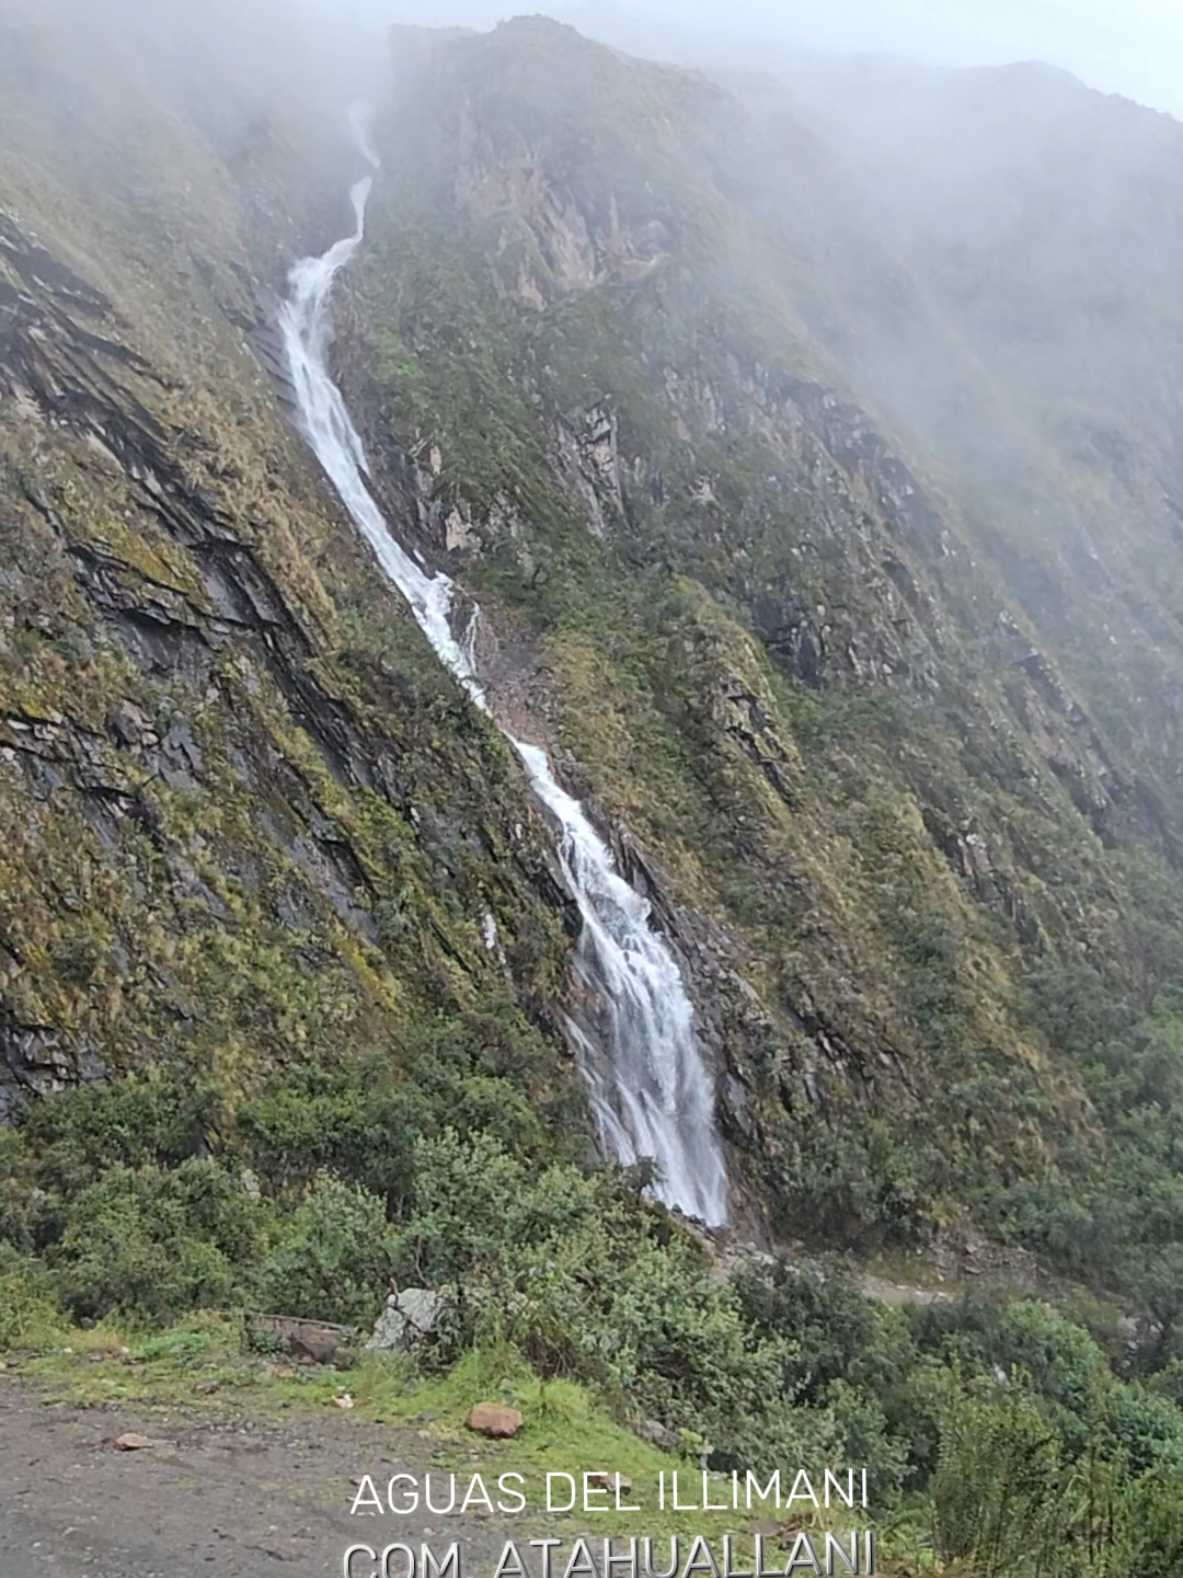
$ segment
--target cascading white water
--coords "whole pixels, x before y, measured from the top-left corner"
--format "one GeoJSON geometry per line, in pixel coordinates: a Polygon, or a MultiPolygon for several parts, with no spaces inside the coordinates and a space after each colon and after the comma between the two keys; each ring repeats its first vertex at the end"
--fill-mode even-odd
{"type": "MultiPolygon", "coordinates": [[[[713,1092],[694,1031],[692,1009],[673,953],[649,922],[649,904],[620,876],[609,850],[577,802],[556,783],[545,752],[504,732],[522,761],[535,794],[559,830],[559,858],[583,920],[578,956],[580,971],[594,998],[603,1003],[607,1026],[604,1046],[574,1022],[569,1025],[605,1144],[625,1165],[650,1157],[658,1164],[657,1194],[666,1203],[715,1227],[727,1221],[727,1176],[715,1123],[713,1092]]],[[[369,470],[361,439],[327,368],[328,302],[334,278],[362,242],[371,180],[367,177],[351,190],[357,228],[321,257],[304,259],[293,268],[280,322],[304,434],[349,513],[373,549],[384,572],[406,599],[437,655],[483,711],[490,711],[475,672],[471,636],[459,642],[451,630],[453,583],[444,574],[429,575],[398,545],[364,482],[369,470]]],[[[378,164],[360,115],[352,119],[359,147],[376,169],[378,164]]]]}

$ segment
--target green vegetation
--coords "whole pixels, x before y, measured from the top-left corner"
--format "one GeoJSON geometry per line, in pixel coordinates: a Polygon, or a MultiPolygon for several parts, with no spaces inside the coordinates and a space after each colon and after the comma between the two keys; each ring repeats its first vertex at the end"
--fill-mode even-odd
{"type": "Polygon", "coordinates": [[[1093,972],[1080,967],[1064,975],[1034,975],[1031,984],[1035,1010],[1078,1063],[1098,1115],[1112,1137],[1104,1173],[1099,1175],[1088,1154],[1067,1154],[1059,1174],[1014,1182],[999,1198],[1000,1215],[1009,1233],[1072,1276],[1090,1278],[1098,1285],[1120,1285],[1139,1306],[1160,1358],[1178,1357],[1183,1301],[1180,1248],[1183,1238],[1183,1016],[1178,999],[1165,998],[1152,1015],[1130,1024],[1093,972]]]}
{"type": "Polygon", "coordinates": [[[9,1185],[6,1202],[9,1243],[0,1248],[1,1344],[32,1377],[95,1399],[165,1398],[192,1407],[195,1387],[225,1386],[237,1406],[327,1402],[346,1384],[363,1417],[435,1421],[446,1447],[470,1403],[492,1395],[525,1408],[527,1432],[504,1466],[584,1467],[600,1451],[625,1473],[651,1469],[660,1456],[620,1432],[660,1424],[681,1453],[720,1469],[866,1465],[885,1553],[902,1575],[916,1561],[944,1572],[1011,1578],[1083,1572],[1091,1578],[1169,1574],[1183,1549],[1183,1415],[1177,1402],[1179,1362],[1158,1345],[1122,1352],[1097,1305],[1092,1329],[1038,1300],[980,1299],[893,1308],[866,1299],[837,1260],[745,1266],[721,1278],[701,1244],[643,1195],[643,1177],[518,1161],[493,1135],[461,1138],[451,1128],[413,1144],[403,1205],[389,1220],[381,1199],[355,1180],[288,1164],[288,1187],[256,1193],[236,1172],[256,1156],[246,1135],[208,1155],[163,1162],[191,1100],[154,1082],[58,1099],[70,1130],[89,1137],[90,1156],[123,1156],[94,1182],[82,1167],[50,1189],[53,1166],[25,1171],[26,1190],[9,1185]],[[316,1318],[368,1323],[391,1275],[443,1290],[438,1329],[412,1355],[370,1360],[347,1377],[249,1357],[226,1307],[245,1302],[316,1318]],[[115,1354],[101,1379],[77,1372],[73,1351],[115,1354]],[[13,1223],[37,1220],[41,1241],[16,1248],[13,1223]],[[204,1308],[161,1336],[158,1323],[204,1308]],[[68,1318],[85,1314],[92,1331],[71,1330],[68,1318]]]}

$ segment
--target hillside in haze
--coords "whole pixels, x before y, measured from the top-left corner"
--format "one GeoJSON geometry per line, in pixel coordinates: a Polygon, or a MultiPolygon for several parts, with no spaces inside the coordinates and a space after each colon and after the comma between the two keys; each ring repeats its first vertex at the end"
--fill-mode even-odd
{"type": "Polygon", "coordinates": [[[919,1374],[970,1349],[985,1375],[1078,1337],[1034,1302],[954,1332],[842,1305],[847,1356],[818,1351],[829,1284],[797,1269],[721,1280],[725,1255],[843,1252],[1063,1292],[1096,1316],[1078,1392],[1054,1402],[1067,1465],[1085,1451],[1093,1370],[1115,1388],[1113,1436],[1146,1476],[1183,1459],[1177,1323],[1183,1312],[1183,900],[1183,380],[1180,376],[1183,126],[1038,66],[947,75],[871,59],[716,78],[628,57],[537,16],[483,34],[394,29],[387,56],[252,12],[184,23],[132,4],[122,29],[70,5],[0,2],[0,1063],[0,1229],[38,1294],[75,1317],[157,1320],[249,1300],[320,1318],[372,1320],[391,1274],[443,1288],[474,1280],[442,1345],[506,1334],[538,1369],[593,1384],[619,1410],[716,1443],[719,1467],[799,1447],[811,1407],[835,1450],[867,1446],[900,1496],[930,1485],[942,1438],[919,1374]],[[535,797],[514,742],[540,747],[641,901],[690,1001],[729,1179],[730,1240],[710,1241],[653,1202],[650,1170],[603,1167],[624,1154],[582,1074],[647,1079],[645,1038],[624,1070],[616,989],[553,811],[535,797]],[[441,663],[305,445],[279,319],[291,264],[351,234],[350,183],[373,174],[365,238],[335,281],[330,364],[366,449],[372,495],[408,556],[456,581],[450,638],[475,670],[469,686],[441,663]],[[345,118],[355,80],[372,98],[373,172],[345,118]]]}
{"type": "Polygon", "coordinates": [[[494,690],[567,757],[571,776],[638,842],[693,949],[728,942],[727,976],[699,989],[704,1017],[717,1021],[723,1117],[741,1169],[786,1232],[863,1233],[957,1216],[947,1191],[999,1204],[999,1184],[1105,1154],[1084,1072],[1047,1002],[1090,986],[1132,1020],[1153,1011],[1172,972],[1179,804],[1174,759],[1179,664],[1171,297],[1158,280],[1140,184],[1169,162],[1173,123],[1034,72],[954,80],[930,106],[962,131],[911,126],[885,101],[874,164],[832,105],[871,102],[865,90],[806,105],[770,81],[720,86],[594,48],[552,25],[522,22],[442,48],[407,38],[399,101],[379,125],[384,166],[342,363],[374,443],[418,461],[402,488],[428,542],[481,598],[502,646],[485,657],[494,690]],[[1050,144],[1036,166],[1053,193],[1071,170],[1082,192],[1053,226],[1050,194],[1027,194],[991,121],[1022,122],[1050,144]],[[962,148],[967,175],[953,197],[908,149],[962,148]],[[1095,116],[1126,132],[1102,164],[1089,154],[1095,116]],[[889,1182],[881,1123],[886,1113],[904,1144],[889,1182]],[[1112,298],[1120,250],[1140,259],[1112,298]],[[733,999],[732,971],[756,991],[733,999]]]}

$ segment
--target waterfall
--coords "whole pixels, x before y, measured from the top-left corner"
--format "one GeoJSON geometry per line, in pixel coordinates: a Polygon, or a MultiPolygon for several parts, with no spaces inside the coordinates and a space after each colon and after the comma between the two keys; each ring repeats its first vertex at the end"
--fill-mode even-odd
{"type": "MultiPolygon", "coordinates": [[[[727,1221],[727,1176],[714,1116],[713,1089],[694,1030],[692,1009],[673,951],[651,925],[649,903],[625,881],[581,806],[556,781],[545,752],[503,731],[521,760],[534,793],[557,830],[559,859],[583,921],[577,955],[578,969],[594,1001],[602,1003],[606,1034],[599,1037],[573,1021],[568,1026],[604,1144],[625,1165],[651,1157],[659,1168],[654,1190],[666,1204],[715,1227],[727,1221]]],[[[328,371],[329,301],[333,281],[363,240],[371,177],[351,188],[356,229],[318,258],[307,258],[294,265],[280,321],[303,433],[350,515],[371,546],[384,573],[405,598],[437,655],[481,710],[490,712],[472,657],[476,612],[463,641],[452,630],[453,583],[442,572],[431,576],[398,545],[366,484],[369,468],[361,438],[328,371]]],[[[377,169],[364,120],[352,116],[357,144],[377,169]]]]}

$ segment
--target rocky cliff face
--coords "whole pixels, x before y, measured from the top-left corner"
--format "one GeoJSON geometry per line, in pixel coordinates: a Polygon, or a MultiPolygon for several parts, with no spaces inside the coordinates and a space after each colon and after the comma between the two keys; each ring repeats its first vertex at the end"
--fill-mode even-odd
{"type": "MultiPolygon", "coordinates": [[[[720,1117],[752,1215],[778,1232],[869,1242],[990,1214],[1004,1184],[1103,1164],[1106,1143],[1075,1067],[1032,1010],[1030,982],[1086,966],[1134,1013],[1167,983],[1183,925],[1174,895],[1181,803],[1171,775],[1170,493],[1147,525],[1145,477],[1175,462],[1142,428],[1129,487],[1106,462],[1047,452],[1031,411],[997,405],[1004,369],[982,367],[960,309],[980,260],[958,252],[917,229],[903,246],[837,152],[855,139],[783,90],[736,89],[624,58],[536,18],[478,37],[395,34],[370,238],[340,296],[337,368],[376,462],[376,485],[396,530],[478,596],[488,615],[479,656],[499,714],[552,749],[684,959],[717,1075],[720,1117]],[[1055,521],[1009,515],[1014,470],[986,461],[1018,422],[1055,521]],[[960,426],[914,395],[929,367],[946,403],[964,394],[960,426]],[[889,379],[891,345],[907,346],[910,378],[889,379]],[[1135,629],[1112,622],[1144,592],[1135,629]]],[[[0,856],[3,1100],[159,1059],[202,1069],[233,1098],[295,1062],[331,1063],[373,1050],[408,1062],[441,1019],[467,1025],[467,1052],[551,1114],[581,1111],[557,1023],[570,986],[570,913],[540,820],[500,739],[452,687],[333,504],[284,417],[268,317],[287,262],[342,230],[351,155],[316,114],[288,125],[273,109],[217,121],[144,99],[128,122],[84,98],[56,122],[44,112],[77,86],[28,17],[21,45],[46,74],[4,94],[0,174],[0,791],[10,835],[0,856]]]]}
{"type": "Polygon", "coordinates": [[[475,1044],[496,1040],[495,1023],[534,1060],[524,1082],[542,1103],[579,1101],[552,1025],[566,986],[566,910],[545,837],[498,736],[470,711],[356,544],[283,416],[269,357],[267,300],[323,207],[334,225],[349,154],[343,147],[321,192],[278,127],[258,118],[223,150],[204,124],[141,101],[151,147],[100,106],[75,103],[108,137],[97,147],[46,114],[76,90],[45,16],[26,35],[55,65],[4,98],[0,238],[0,482],[3,528],[0,790],[4,806],[0,1078],[5,1108],[24,1095],[159,1062],[214,1078],[230,1102],[292,1062],[335,1063],[366,1048],[408,1058],[436,1017],[492,1016],[475,1044]]]}

